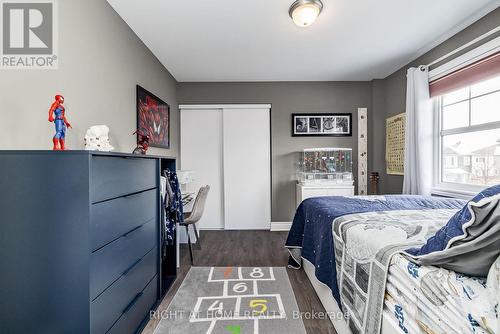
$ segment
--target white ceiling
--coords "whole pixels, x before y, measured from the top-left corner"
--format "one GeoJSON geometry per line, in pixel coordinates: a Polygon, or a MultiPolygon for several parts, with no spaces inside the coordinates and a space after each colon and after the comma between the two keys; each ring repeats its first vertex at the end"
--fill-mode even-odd
{"type": "Polygon", "coordinates": [[[500,5],[500,0],[323,0],[325,8],[315,24],[308,28],[297,28],[288,16],[288,8],[294,0],[107,0],[178,81],[319,81],[368,80],[385,77],[500,5]]]}

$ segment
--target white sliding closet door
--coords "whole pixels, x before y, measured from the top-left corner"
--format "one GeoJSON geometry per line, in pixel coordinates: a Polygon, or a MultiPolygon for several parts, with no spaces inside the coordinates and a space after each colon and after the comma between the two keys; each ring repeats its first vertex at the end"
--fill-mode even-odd
{"type": "Polygon", "coordinates": [[[269,229],[271,220],[270,140],[270,108],[223,108],[223,139],[224,183],[224,213],[225,229],[233,230],[250,229],[269,229]]]}
{"type": "Polygon", "coordinates": [[[201,186],[210,185],[210,189],[207,200],[204,213],[198,224],[199,229],[220,229],[224,228],[223,207],[223,170],[222,149],[223,145],[222,120],[222,110],[213,108],[215,109],[182,109],[180,114],[181,122],[181,168],[184,170],[191,170],[195,172],[195,181],[187,186],[196,192],[201,186]]]}

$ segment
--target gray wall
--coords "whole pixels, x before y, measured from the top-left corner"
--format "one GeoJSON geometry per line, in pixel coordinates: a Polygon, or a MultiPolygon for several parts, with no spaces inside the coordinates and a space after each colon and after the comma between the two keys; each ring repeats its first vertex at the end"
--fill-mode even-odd
{"type": "MultiPolygon", "coordinates": [[[[498,26],[500,22],[500,8],[497,9],[446,41],[414,61],[402,68],[383,80],[375,80],[373,83],[373,112],[375,116],[373,125],[375,129],[381,129],[385,128],[385,119],[391,116],[404,112],[406,107],[406,72],[409,67],[428,64],[433,61],[480,36],[498,26]]],[[[381,177],[380,186],[382,193],[401,193],[403,181],[403,176],[385,175],[385,131],[373,131],[371,136],[372,156],[374,157],[372,169],[381,173],[381,177]]],[[[455,56],[455,57],[468,51],[476,46],[472,47],[455,56]]],[[[491,39],[498,36],[498,34],[488,38],[491,39]]]]}
{"type": "MultiPolygon", "coordinates": [[[[291,221],[295,207],[295,164],[299,156],[297,152],[304,148],[313,147],[342,146],[357,148],[357,123],[354,123],[352,138],[299,138],[291,137],[291,114],[297,112],[352,112],[355,119],[357,107],[369,107],[369,171],[379,171],[381,177],[379,190],[381,194],[401,193],[403,176],[386,175],[385,150],[385,119],[405,111],[406,91],[406,72],[409,67],[429,63],[496,27],[500,21],[500,8],[491,13],[456,35],[419,58],[384,79],[378,79],[371,82],[309,82],[295,83],[271,82],[237,83],[179,83],[177,92],[179,104],[228,103],[272,103],[271,123],[272,135],[272,221],[291,221]]],[[[355,176],[357,180],[357,170],[355,176]]]]}
{"type": "Polygon", "coordinates": [[[82,149],[85,131],[90,125],[105,124],[111,128],[111,140],[117,151],[130,152],[135,145],[135,137],[131,135],[136,126],[135,99],[135,87],[138,83],[171,105],[171,150],[152,149],[151,153],[177,156],[179,151],[179,124],[178,103],[272,103],[272,221],[291,221],[295,207],[295,164],[300,150],[309,147],[344,146],[356,148],[357,123],[353,126],[354,136],[350,138],[291,138],[291,114],[295,112],[352,112],[355,120],[358,107],[369,107],[369,169],[381,172],[381,193],[400,193],[402,185],[402,177],[385,175],[385,118],[405,111],[406,71],[409,66],[428,63],[497,26],[500,21],[500,8],[496,10],[415,61],[384,79],[371,82],[235,83],[178,83],[106,2],[101,0],[81,1],[59,1],[59,69],[54,71],[2,71],[0,78],[0,149],[50,149],[54,125],[47,122],[47,112],[55,93],[62,93],[66,99],[67,115],[74,128],[68,132],[67,141],[69,149],[82,149]]]}
{"type": "Polygon", "coordinates": [[[179,83],[177,93],[179,104],[242,103],[272,103],[271,119],[272,181],[272,222],[286,222],[292,220],[295,209],[295,178],[296,166],[299,156],[299,151],[305,148],[322,147],[351,147],[355,149],[353,156],[357,157],[357,107],[366,107],[371,111],[372,92],[370,82],[304,82],[300,83],[269,82],[254,83],[179,83]],[[309,137],[305,138],[291,137],[291,114],[301,112],[320,112],[353,113],[353,136],[340,138],[326,137],[309,137]]]}
{"type": "Polygon", "coordinates": [[[58,1],[59,17],[59,70],[46,70],[26,71],[16,70],[2,71],[0,75],[0,149],[51,149],[54,126],[48,122],[48,110],[56,93],[62,93],[66,99],[67,116],[74,129],[70,129],[67,138],[68,149],[80,149],[84,147],[83,139],[88,126],[106,123],[111,129],[111,141],[117,151],[131,152],[135,146],[135,138],[132,133],[136,127],[136,84],[140,84],[171,105],[171,150],[151,149],[152,153],[167,155],[178,155],[178,115],[176,95],[176,81],[107,3],[102,0],[68,1],[58,1]]]}

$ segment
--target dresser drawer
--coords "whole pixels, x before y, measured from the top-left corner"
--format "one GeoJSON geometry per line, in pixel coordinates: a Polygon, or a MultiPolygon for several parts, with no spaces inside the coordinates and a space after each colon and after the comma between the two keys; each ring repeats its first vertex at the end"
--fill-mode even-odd
{"type": "Polygon", "coordinates": [[[93,251],[97,249],[139,226],[156,218],[158,204],[157,189],[147,191],[128,196],[120,197],[116,199],[99,203],[92,205],[90,229],[91,246],[93,251]]]}
{"type": "Polygon", "coordinates": [[[328,190],[324,188],[306,188],[302,190],[302,200],[304,200],[310,198],[326,196],[328,196],[328,190]]]}
{"type": "Polygon", "coordinates": [[[328,190],[328,195],[331,196],[354,196],[354,187],[339,187],[337,188],[333,188],[328,190]]]}
{"type": "Polygon", "coordinates": [[[155,277],[140,294],[136,295],[133,301],[127,307],[120,318],[107,333],[112,334],[131,334],[136,332],[141,323],[149,313],[149,311],[155,303],[157,299],[158,280],[156,275],[155,277]]]}
{"type": "Polygon", "coordinates": [[[157,225],[154,220],[141,226],[95,252],[91,254],[90,275],[90,292],[91,300],[95,299],[98,295],[130,268],[150,250],[157,245],[157,232],[156,234],[157,225]]]}
{"type": "Polygon", "coordinates": [[[117,319],[121,316],[123,311],[140,291],[141,292],[152,278],[156,275],[157,269],[157,250],[155,247],[137,264],[121,277],[95,300],[91,303],[92,334],[106,333],[117,319]]]}
{"type": "Polygon", "coordinates": [[[91,199],[92,203],[114,198],[132,193],[150,189],[156,187],[157,178],[156,171],[156,160],[144,158],[122,157],[115,157],[93,156],[91,168],[91,199]]]}

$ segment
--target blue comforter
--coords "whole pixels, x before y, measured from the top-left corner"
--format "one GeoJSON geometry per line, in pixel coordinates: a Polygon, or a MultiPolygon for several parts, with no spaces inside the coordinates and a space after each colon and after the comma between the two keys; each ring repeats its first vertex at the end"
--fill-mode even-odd
{"type": "MultiPolygon", "coordinates": [[[[407,210],[432,209],[461,209],[465,202],[461,200],[419,196],[391,195],[389,196],[365,197],[341,197],[337,196],[312,198],[304,201],[297,209],[285,246],[290,249],[301,248],[301,256],[310,262],[315,266],[315,273],[318,280],[327,285],[332,291],[334,297],[340,306],[340,298],[338,286],[333,244],[332,223],[337,218],[349,214],[380,211],[407,210]]],[[[290,266],[297,268],[301,267],[300,259],[290,256],[290,266]]]]}

